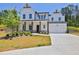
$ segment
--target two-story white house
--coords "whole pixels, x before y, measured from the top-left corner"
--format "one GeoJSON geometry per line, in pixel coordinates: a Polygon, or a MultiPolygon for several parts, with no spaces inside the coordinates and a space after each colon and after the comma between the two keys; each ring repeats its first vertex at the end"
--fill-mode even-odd
{"type": "Polygon", "coordinates": [[[39,12],[35,11],[27,4],[22,8],[20,16],[20,23],[19,30],[21,31],[25,31],[38,32],[42,32],[55,33],[66,33],[67,31],[67,23],[65,21],[65,16],[61,14],[61,13],[57,11],[49,13],[50,12],[39,12]]]}

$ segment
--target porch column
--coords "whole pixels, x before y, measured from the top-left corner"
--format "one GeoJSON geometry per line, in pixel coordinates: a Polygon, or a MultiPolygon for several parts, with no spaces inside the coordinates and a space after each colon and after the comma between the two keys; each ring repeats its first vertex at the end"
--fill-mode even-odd
{"type": "Polygon", "coordinates": [[[49,22],[47,22],[47,31],[49,34],[49,22]]]}
{"type": "Polygon", "coordinates": [[[22,30],[23,26],[22,22],[20,22],[19,29],[19,31],[22,31],[23,29],[22,30]]]}
{"type": "Polygon", "coordinates": [[[32,33],[33,31],[33,20],[32,22],[32,33]]]}
{"type": "Polygon", "coordinates": [[[40,28],[40,33],[41,31],[41,21],[39,22],[40,28]]]}

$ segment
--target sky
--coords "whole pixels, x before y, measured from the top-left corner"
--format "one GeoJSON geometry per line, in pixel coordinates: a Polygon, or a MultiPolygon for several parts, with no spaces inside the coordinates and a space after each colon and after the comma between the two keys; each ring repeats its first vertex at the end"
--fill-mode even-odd
{"type": "MultiPolygon", "coordinates": [[[[29,3],[29,4],[32,8],[33,10],[38,11],[39,11],[52,12],[56,10],[57,8],[59,10],[64,7],[70,4],[66,3],[29,3]]],[[[24,5],[24,3],[0,3],[0,10],[9,9],[16,8],[17,11],[20,11],[24,5]]],[[[79,4],[74,3],[76,4],[74,5],[79,5],[79,4]]]]}

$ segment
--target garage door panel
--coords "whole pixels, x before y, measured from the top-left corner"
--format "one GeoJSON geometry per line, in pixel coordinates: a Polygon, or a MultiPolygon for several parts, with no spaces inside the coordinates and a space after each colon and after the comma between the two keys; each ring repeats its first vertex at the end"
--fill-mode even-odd
{"type": "Polygon", "coordinates": [[[54,24],[56,23],[49,23],[49,33],[65,33],[67,29],[67,24],[65,23],[60,23],[62,24],[58,23],[54,24]]]}

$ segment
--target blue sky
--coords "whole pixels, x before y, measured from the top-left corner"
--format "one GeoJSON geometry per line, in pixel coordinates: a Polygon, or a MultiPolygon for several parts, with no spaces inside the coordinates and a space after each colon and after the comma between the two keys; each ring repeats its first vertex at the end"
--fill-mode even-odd
{"type": "MultiPolygon", "coordinates": [[[[51,11],[52,12],[56,10],[56,9],[60,9],[68,5],[68,3],[30,3],[29,5],[34,9],[32,10],[39,11],[49,11],[47,12],[51,11]]],[[[25,5],[22,3],[0,3],[0,10],[9,9],[16,8],[16,10],[19,10],[17,11],[21,10],[21,8],[25,5]]],[[[74,3],[77,5],[79,5],[79,4],[74,3]]]]}

